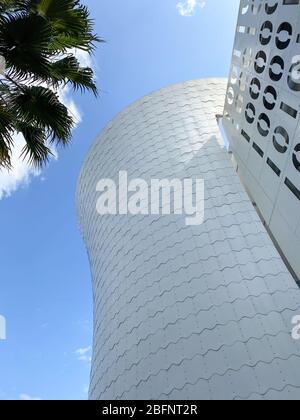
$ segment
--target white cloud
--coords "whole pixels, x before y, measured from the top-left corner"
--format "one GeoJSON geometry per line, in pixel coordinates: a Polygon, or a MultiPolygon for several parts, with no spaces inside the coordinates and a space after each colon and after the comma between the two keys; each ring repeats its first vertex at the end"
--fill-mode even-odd
{"type": "Polygon", "coordinates": [[[80,349],[76,350],[76,354],[80,355],[84,355],[89,352],[91,351],[91,346],[84,348],[78,348],[80,349]]]}
{"type": "Polygon", "coordinates": [[[77,59],[82,67],[89,67],[93,68],[94,66],[93,60],[91,55],[85,51],[79,50],[81,49],[74,49],[76,48],[70,50],[70,51],[77,59]]]}
{"type": "Polygon", "coordinates": [[[77,125],[82,121],[82,117],[80,112],[78,108],[72,98],[72,92],[71,87],[67,86],[64,88],[59,90],[58,93],[60,99],[63,104],[68,108],[69,112],[74,119],[75,120],[75,124],[77,125]]]}
{"type": "MultiPolygon", "coordinates": [[[[14,138],[14,142],[15,146],[12,153],[12,163],[13,169],[9,171],[0,168],[0,200],[13,194],[19,187],[28,185],[33,178],[41,175],[41,172],[33,168],[20,158],[21,152],[25,144],[24,138],[20,135],[16,135],[14,138]]],[[[58,91],[60,99],[68,109],[70,113],[74,118],[76,125],[82,121],[82,116],[72,97],[72,91],[68,86],[58,91]]],[[[76,56],[82,67],[95,67],[91,57],[87,52],[76,49],[70,51],[76,56]]],[[[52,149],[55,159],[59,158],[58,157],[56,150],[52,149]]]]}
{"type": "Polygon", "coordinates": [[[202,9],[206,6],[206,1],[204,0],[186,0],[185,2],[181,2],[177,3],[177,9],[180,15],[184,17],[189,17],[194,15],[196,11],[197,6],[198,7],[202,9]]]}
{"type": "Polygon", "coordinates": [[[79,348],[79,349],[75,351],[75,353],[78,357],[78,360],[83,362],[87,362],[89,363],[91,362],[91,358],[90,354],[91,350],[91,346],[84,348],[79,348]]]}
{"type": "Polygon", "coordinates": [[[19,157],[25,144],[24,138],[20,135],[16,135],[14,138],[14,142],[15,146],[12,155],[12,160],[13,170],[10,172],[4,169],[0,170],[0,201],[3,197],[7,197],[14,193],[20,185],[27,185],[32,177],[37,177],[41,172],[31,167],[19,157]]]}
{"type": "Polygon", "coordinates": [[[41,399],[42,398],[34,397],[29,396],[31,395],[25,394],[21,394],[20,396],[20,400],[25,401],[40,401],[41,399]]]}

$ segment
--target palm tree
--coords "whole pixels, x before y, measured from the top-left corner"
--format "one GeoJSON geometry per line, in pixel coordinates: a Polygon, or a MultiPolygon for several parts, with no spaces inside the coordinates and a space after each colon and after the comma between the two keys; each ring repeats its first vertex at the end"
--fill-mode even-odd
{"type": "Polygon", "coordinates": [[[26,143],[20,158],[26,159],[31,164],[39,167],[46,163],[51,155],[51,144],[67,145],[70,141],[74,120],[60,100],[57,92],[59,88],[70,85],[76,90],[84,91],[88,90],[97,96],[97,91],[92,68],[82,68],[74,54],[75,48],[91,54],[96,43],[102,41],[93,33],[93,23],[90,18],[88,9],[77,0],[0,0],[0,167],[11,169],[11,158],[14,145],[14,133],[22,133],[26,143]]]}

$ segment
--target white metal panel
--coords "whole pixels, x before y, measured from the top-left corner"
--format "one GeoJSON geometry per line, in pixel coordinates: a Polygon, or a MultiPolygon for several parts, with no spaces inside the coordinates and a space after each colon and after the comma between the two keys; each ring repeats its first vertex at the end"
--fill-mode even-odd
{"type": "Polygon", "coordinates": [[[298,313],[300,306],[300,292],[273,245],[250,201],[232,165],[221,138],[215,115],[222,113],[226,89],[226,80],[209,79],[184,83],[161,90],[142,99],[127,109],[103,130],[90,151],[83,166],[78,184],[77,201],[79,220],[91,263],[94,294],[94,342],[90,394],[91,399],[244,399],[273,397],[274,390],[288,391],[300,398],[300,344],[291,338],[291,318],[298,313]],[[184,216],[99,216],[96,211],[96,184],[102,178],[117,179],[119,170],[127,170],[132,177],[153,178],[205,178],[205,223],[200,226],[185,226],[184,216]]]}
{"type": "Polygon", "coordinates": [[[300,242],[297,230],[300,219],[300,128],[299,120],[300,112],[300,1],[254,1],[250,0],[241,2],[226,102],[224,114],[224,128],[239,166],[241,176],[246,187],[257,204],[261,213],[295,272],[300,278],[300,260],[299,256],[300,242]]]}

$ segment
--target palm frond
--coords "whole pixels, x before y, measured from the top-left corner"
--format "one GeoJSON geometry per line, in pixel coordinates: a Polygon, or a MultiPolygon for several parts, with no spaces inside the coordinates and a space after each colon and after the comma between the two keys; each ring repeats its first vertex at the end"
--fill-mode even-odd
{"type": "Polygon", "coordinates": [[[26,142],[26,144],[22,150],[20,157],[27,161],[31,165],[40,168],[47,163],[51,155],[53,155],[50,149],[46,144],[47,137],[45,129],[30,125],[21,122],[16,124],[16,127],[23,136],[26,142]]]}
{"type": "Polygon", "coordinates": [[[0,26],[0,54],[5,58],[9,76],[25,81],[29,77],[33,78],[44,77],[49,73],[50,64],[48,47],[51,37],[51,30],[47,22],[39,16],[29,16],[23,13],[20,13],[12,15],[4,16],[0,26]]]}
{"type": "Polygon", "coordinates": [[[91,53],[97,42],[103,42],[93,31],[94,24],[90,17],[87,7],[81,4],[80,0],[0,0],[0,56],[4,58],[5,62],[0,81],[0,167],[11,168],[11,154],[14,146],[13,137],[15,132],[21,133],[26,141],[26,145],[22,151],[22,157],[28,160],[30,164],[40,167],[48,160],[51,155],[49,143],[54,142],[65,146],[71,138],[74,121],[67,108],[61,102],[57,93],[53,92],[66,85],[71,85],[73,89],[83,91],[88,90],[97,95],[97,88],[95,83],[93,70],[88,67],[82,67],[74,55],[70,53],[70,49],[78,49],[91,53]]]}
{"type": "Polygon", "coordinates": [[[5,105],[0,101],[0,167],[11,168],[11,149],[13,141],[12,139],[13,127],[13,123],[14,119],[11,113],[7,110],[5,105]]]}
{"type": "Polygon", "coordinates": [[[65,84],[71,84],[75,90],[91,90],[96,97],[97,93],[97,88],[95,83],[93,79],[94,74],[92,69],[88,67],[82,68],[77,60],[74,56],[70,55],[66,57],[53,63],[51,67],[51,73],[52,79],[58,83],[62,82],[65,84]]]}
{"type": "Polygon", "coordinates": [[[27,7],[28,3],[28,0],[1,0],[0,5],[0,12],[1,14],[18,11],[23,10],[27,7]]]}
{"type": "Polygon", "coordinates": [[[52,32],[51,49],[60,51],[75,47],[87,51],[91,51],[94,49],[95,43],[103,41],[98,36],[93,33],[93,22],[90,18],[89,12],[86,6],[81,5],[78,0],[29,0],[29,9],[32,13],[36,13],[40,16],[44,17],[51,26],[52,32]]]}
{"type": "Polygon", "coordinates": [[[20,91],[16,89],[12,92],[11,99],[11,108],[19,120],[31,126],[33,126],[47,130],[49,135],[50,141],[55,141],[63,145],[67,144],[71,138],[71,134],[74,123],[73,118],[69,115],[68,110],[59,100],[58,95],[51,90],[40,86],[30,86],[32,87],[27,87],[20,91]]]}

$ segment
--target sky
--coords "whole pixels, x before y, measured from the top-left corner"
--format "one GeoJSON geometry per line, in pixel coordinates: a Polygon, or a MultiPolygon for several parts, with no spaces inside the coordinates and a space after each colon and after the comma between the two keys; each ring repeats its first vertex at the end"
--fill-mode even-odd
{"type": "MultiPolygon", "coordinates": [[[[99,45],[91,61],[96,73],[100,94],[98,100],[88,94],[81,96],[70,91],[61,92],[62,98],[77,118],[78,124],[74,131],[72,144],[66,149],[56,151],[56,157],[39,173],[33,171],[16,158],[14,171],[10,174],[0,173],[0,388],[0,399],[29,400],[86,399],[88,391],[92,340],[92,300],[91,279],[87,256],[76,222],[75,196],[76,182],[83,159],[100,130],[122,109],[144,95],[167,85],[204,77],[224,77],[228,75],[238,10],[239,0],[128,0],[82,0],[89,8],[95,23],[95,30],[107,42],[99,45]],[[1,340],[1,320],[6,319],[6,340],[1,340]]],[[[21,140],[17,138],[17,148],[21,148],[21,140]]],[[[80,59],[84,61],[88,58],[80,55],[80,59]]]]}

